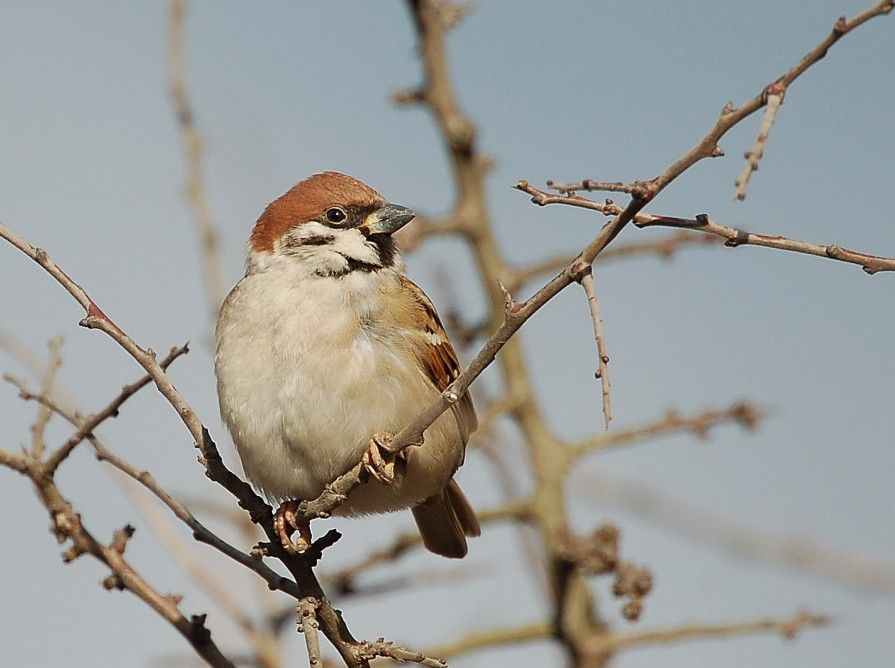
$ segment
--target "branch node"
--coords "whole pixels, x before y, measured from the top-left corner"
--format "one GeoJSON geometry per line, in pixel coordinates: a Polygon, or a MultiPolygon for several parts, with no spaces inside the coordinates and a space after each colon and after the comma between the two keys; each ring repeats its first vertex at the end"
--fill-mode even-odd
{"type": "Polygon", "coordinates": [[[569,269],[570,275],[577,283],[581,284],[585,277],[592,274],[592,265],[584,260],[580,256],[575,259],[569,269]]]}
{"type": "Polygon", "coordinates": [[[504,285],[502,282],[498,281],[498,285],[504,297],[504,310],[506,315],[512,315],[518,310],[519,306],[512,294],[504,285]]]}
{"type": "Polygon", "coordinates": [[[133,535],[136,529],[131,525],[127,524],[120,529],[119,529],[114,532],[110,548],[122,556],[126,550],[127,542],[133,535]]]}
{"type": "Polygon", "coordinates": [[[211,632],[205,625],[207,614],[203,613],[204,614],[192,615],[190,619],[190,636],[195,639],[201,642],[208,641],[211,637],[211,632]]]}

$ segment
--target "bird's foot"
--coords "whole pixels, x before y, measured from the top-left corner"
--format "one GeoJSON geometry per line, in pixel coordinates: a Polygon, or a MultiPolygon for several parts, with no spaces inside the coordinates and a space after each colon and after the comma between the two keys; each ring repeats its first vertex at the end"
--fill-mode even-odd
{"type": "Polygon", "coordinates": [[[374,434],[364,452],[361,462],[364,468],[371,476],[384,485],[390,485],[395,481],[396,471],[396,463],[404,464],[403,452],[396,454],[391,450],[393,435],[387,432],[374,434]]]}
{"type": "Polygon", "coordinates": [[[295,555],[303,553],[310,547],[312,539],[309,522],[298,512],[300,500],[290,500],[281,504],[274,516],[274,524],[282,546],[288,554],[295,555]],[[298,540],[293,541],[291,536],[297,530],[299,534],[298,540]]]}

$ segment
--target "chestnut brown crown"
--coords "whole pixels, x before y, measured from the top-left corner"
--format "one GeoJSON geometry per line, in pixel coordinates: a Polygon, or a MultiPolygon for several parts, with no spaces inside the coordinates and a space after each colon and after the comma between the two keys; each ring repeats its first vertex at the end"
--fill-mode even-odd
{"type": "Polygon", "coordinates": [[[329,171],[313,175],[300,182],[268,205],[254,226],[250,239],[250,246],[253,251],[268,252],[273,251],[276,240],[294,226],[311,221],[324,221],[330,209],[337,208],[344,210],[375,210],[388,204],[380,194],[361,181],[341,173],[329,171]]]}

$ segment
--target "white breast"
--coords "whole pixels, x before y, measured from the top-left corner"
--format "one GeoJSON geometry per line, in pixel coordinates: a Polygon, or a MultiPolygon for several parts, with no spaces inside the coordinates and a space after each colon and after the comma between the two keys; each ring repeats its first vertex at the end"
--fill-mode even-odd
{"type": "MultiPolygon", "coordinates": [[[[358,462],[372,433],[398,430],[437,396],[433,387],[393,342],[398,333],[382,317],[382,286],[388,280],[399,286],[398,272],[352,273],[339,278],[312,276],[295,268],[295,261],[285,260],[267,265],[264,271],[250,271],[229,295],[223,306],[216,334],[216,369],[221,412],[236,445],[247,477],[271,499],[314,498],[326,484],[358,462]]],[[[450,412],[429,429],[425,445],[412,453],[405,480],[389,488],[361,489],[352,495],[346,511],[369,512],[406,507],[440,490],[462,459],[463,444],[450,412]]]]}

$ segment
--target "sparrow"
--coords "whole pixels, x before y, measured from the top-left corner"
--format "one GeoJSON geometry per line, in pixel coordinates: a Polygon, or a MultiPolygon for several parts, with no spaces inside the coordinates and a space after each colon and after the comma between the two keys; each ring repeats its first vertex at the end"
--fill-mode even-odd
{"type": "Polygon", "coordinates": [[[249,480],[272,502],[280,503],[274,521],[284,548],[295,554],[310,546],[310,529],[297,512],[299,499],[316,499],[327,484],[362,461],[369,476],[335,512],[351,516],[411,509],[426,549],[446,557],[461,558],[467,554],[467,538],[481,534],[475,512],[452,476],[463,462],[466,443],[478,424],[471,398],[467,393],[427,429],[422,446],[405,448],[397,456],[389,451],[390,436],[426,407],[459,375],[459,362],[431,300],[405,274],[405,268],[392,235],[416,216],[406,207],[389,203],[377,192],[359,180],[337,172],[324,172],[304,179],[266,207],[250,234],[245,274],[222,303],[216,328],[215,368],[220,409],[249,480]]]}

